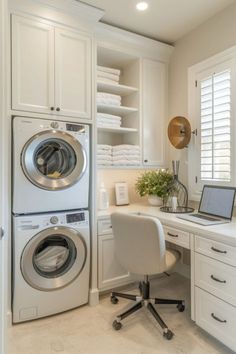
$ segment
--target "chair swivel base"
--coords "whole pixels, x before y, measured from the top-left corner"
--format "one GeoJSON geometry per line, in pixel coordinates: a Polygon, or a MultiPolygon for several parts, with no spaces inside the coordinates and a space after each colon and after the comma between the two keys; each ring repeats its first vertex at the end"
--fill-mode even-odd
{"type": "Polygon", "coordinates": [[[139,287],[140,291],[140,296],[128,294],[116,292],[111,292],[111,301],[114,305],[118,303],[118,297],[127,299],[137,302],[131,308],[120,314],[116,318],[113,323],[113,327],[115,330],[119,330],[123,327],[121,321],[125,318],[129,316],[140,309],[145,306],[150,312],[163,330],[163,335],[166,339],[171,340],[174,334],[168,327],[162,319],[156,310],[153,305],[156,304],[173,304],[177,305],[178,312],[183,312],[185,309],[185,305],[184,300],[177,300],[154,298],[150,298],[150,284],[148,280],[144,282],[140,283],[139,287]]]}

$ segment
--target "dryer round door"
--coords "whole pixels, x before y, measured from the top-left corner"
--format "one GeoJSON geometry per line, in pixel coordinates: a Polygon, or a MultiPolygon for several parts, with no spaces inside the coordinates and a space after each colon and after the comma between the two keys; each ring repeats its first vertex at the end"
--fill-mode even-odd
{"type": "Polygon", "coordinates": [[[21,158],[21,165],[25,175],[33,184],[40,188],[52,191],[65,189],[75,184],[83,175],[86,169],[87,163],[87,157],[84,149],[80,142],[71,135],[65,132],[50,130],[35,135],[26,143],[22,151],[21,158]]]}
{"type": "Polygon", "coordinates": [[[87,253],[87,248],[83,238],[78,231],[74,229],[60,226],[46,229],[35,235],[27,244],[22,252],[21,261],[21,272],[26,282],[32,287],[44,291],[52,291],[66,286],[76,279],[82,271],[86,261],[87,253]]]}

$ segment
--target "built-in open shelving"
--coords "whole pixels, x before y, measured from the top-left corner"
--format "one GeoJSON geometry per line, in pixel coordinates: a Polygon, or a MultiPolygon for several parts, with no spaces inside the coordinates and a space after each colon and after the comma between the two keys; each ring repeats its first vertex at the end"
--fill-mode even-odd
{"type": "Polygon", "coordinates": [[[136,108],[131,107],[114,105],[102,104],[97,104],[97,111],[99,112],[111,114],[115,115],[120,116],[122,117],[134,112],[136,112],[139,110],[136,108]]]}
{"type": "MultiPolygon", "coordinates": [[[[97,103],[97,112],[115,115],[121,117],[121,127],[104,126],[97,124],[97,140],[98,144],[105,144],[113,146],[125,144],[141,146],[141,139],[140,128],[141,124],[140,119],[140,109],[141,105],[140,100],[140,90],[141,84],[140,71],[141,65],[140,58],[130,54],[111,48],[100,46],[98,43],[97,52],[97,62],[99,66],[103,66],[120,70],[119,82],[109,82],[103,81],[98,76],[97,85],[97,92],[112,94],[121,96],[121,106],[97,103]]],[[[136,166],[130,165],[110,166],[100,164],[98,168],[136,168],[141,165],[138,162],[136,166]]]]}
{"type": "Polygon", "coordinates": [[[125,85],[108,83],[100,81],[97,81],[97,90],[101,92],[105,92],[122,96],[126,96],[138,91],[138,89],[134,87],[125,85]]]}
{"type": "Polygon", "coordinates": [[[138,129],[133,128],[119,127],[120,128],[104,127],[98,126],[98,130],[103,132],[118,133],[133,133],[138,132],[138,129]]]}

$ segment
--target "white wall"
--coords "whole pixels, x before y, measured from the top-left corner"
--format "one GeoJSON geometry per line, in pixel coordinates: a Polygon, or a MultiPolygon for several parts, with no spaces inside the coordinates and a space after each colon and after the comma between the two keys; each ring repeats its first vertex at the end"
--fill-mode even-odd
{"type": "MultiPolygon", "coordinates": [[[[234,4],[228,7],[175,43],[175,49],[172,55],[170,64],[169,85],[169,120],[175,116],[180,115],[188,117],[188,89],[187,85],[188,73],[188,67],[197,63],[236,44],[236,2],[234,4]]],[[[173,159],[180,159],[181,163],[180,168],[180,178],[183,183],[187,184],[187,149],[179,150],[174,149],[169,144],[169,162],[173,159]]]]}
{"type": "Polygon", "coordinates": [[[143,197],[143,198],[139,197],[139,196],[135,190],[135,183],[137,179],[141,174],[145,172],[144,170],[118,170],[110,169],[104,170],[100,169],[102,170],[98,170],[97,177],[97,182],[98,190],[102,182],[104,183],[108,193],[109,197],[109,201],[110,205],[115,205],[115,183],[118,182],[127,182],[128,186],[129,194],[129,199],[130,203],[145,202],[147,198],[143,197]]]}

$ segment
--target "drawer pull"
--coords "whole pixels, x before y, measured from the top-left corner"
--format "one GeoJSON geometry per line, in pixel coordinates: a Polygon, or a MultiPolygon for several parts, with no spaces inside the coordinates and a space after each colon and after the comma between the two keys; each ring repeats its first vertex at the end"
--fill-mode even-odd
{"type": "Polygon", "coordinates": [[[226,252],[228,251],[223,251],[216,248],[212,246],[211,249],[216,252],[224,254],[228,253],[226,252]]]}
{"type": "Polygon", "coordinates": [[[211,279],[213,279],[215,281],[222,283],[226,283],[226,281],[225,280],[221,280],[217,278],[212,275],[211,274],[211,279]]]}
{"type": "Polygon", "coordinates": [[[178,238],[178,234],[174,234],[167,232],[167,235],[173,237],[178,238]]]}
{"type": "Polygon", "coordinates": [[[112,229],[112,225],[111,225],[108,227],[112,229]]]}
{"type": "Polygon", "coordinates": [[[226,320],[222,320],[218,318],[218,317],[213,314],[215,313],[211,313],[212,318],[221,323],[226,323],[227,321],[226,320]]]}

